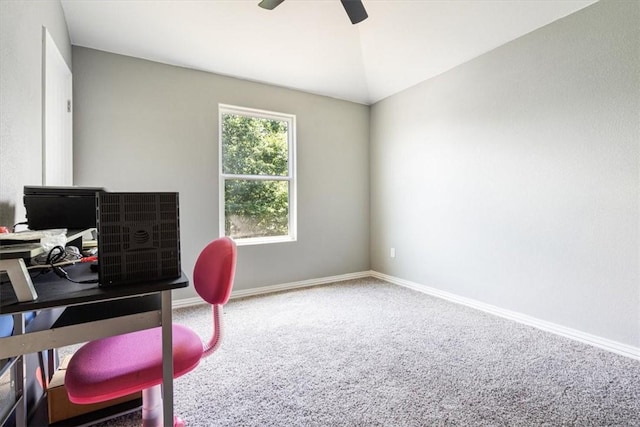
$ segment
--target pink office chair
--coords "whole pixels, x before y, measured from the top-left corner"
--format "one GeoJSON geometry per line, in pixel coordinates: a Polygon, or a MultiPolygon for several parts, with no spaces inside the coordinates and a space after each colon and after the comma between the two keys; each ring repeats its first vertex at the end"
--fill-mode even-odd
{"type": "MultiPolygon", "coordinates": [[[[142,409],[143,427],[159,426],[163,424],[161,387],[162,379],[162,346],[161,327],[150,329],[102,339],[90,342],[81,347],[73,356],[69,363],[66,371],[65,382],[70,401],[79,404],[91,404],[121,397],[142,390],[143,409],[142,409]]],[[[194,369],[202,358],[208,356],[218,348],[222,334],[222,305],[228,301],[234,280],[237,253],[234,241],[226,236],[210,242],[200,254],[195,265],[193,276],[193,284],[200,297],[212,305],[213,319],[213,336],[206,345],[195,332],[188,328],[177,324],[173,325],[173,345],[174,379],[194,369]]],[[[178,418],[174,416],[174,426],[181,426],[185,424],[178,418]]]]}

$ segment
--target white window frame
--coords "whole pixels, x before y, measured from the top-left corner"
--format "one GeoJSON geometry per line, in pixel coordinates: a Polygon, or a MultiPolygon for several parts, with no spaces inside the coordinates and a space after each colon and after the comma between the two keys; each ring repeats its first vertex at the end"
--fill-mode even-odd
{"type": "Polygon", "coordinates": [[[233,238],[238,245],[251,245],[297,241],[297,220],[296,149],[296,115],[224,104],[218,104],[218,111],[218,146],[219,196],[219,236],[225,236],[225,182],[229,179],[238,179],[270,181],[289,181],[288,204],[289,211],[288,220],[288,235],[278,236],[243,238],[233,238]],[[287,137],[288,141],[288,176],[249,175],[223,174],[223,143],[222,138],[223,114],[231,114],[283,121],[288,123],[287,137]]]}

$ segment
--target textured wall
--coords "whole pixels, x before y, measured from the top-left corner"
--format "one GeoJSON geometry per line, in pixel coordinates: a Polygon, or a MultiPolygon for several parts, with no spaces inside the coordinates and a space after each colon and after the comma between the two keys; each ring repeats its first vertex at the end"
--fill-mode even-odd
{"type": "Polygon", "coordinates": [[[42,184],[42,26],[47,28],[67,63],[71,69],[71,47],[65,19],[59,0],[27,1],[1,0],[0,5],[0,225],[11,225],[24,219],[24,209],[22,203],[23,185],[38,185],[42,184]]]}
{"type": "Polygon", "coordinates": [[[371,113],[371,262],[374,270],[634,346],[640,346],[640,57],[640,2],[604,1],[575,13],[373,106],[371,113]],[[389,247],[396,247],[397,258],[389,258],[389,247]]]}
{"type": "MultiPolygon", "coordinates": [[[[78,47],[74,47],[74,170],[76,184],[102,186],[112,191],[179,191],[180,197],[183,268],[190,276],[196,255],[208,241],[218,236],[218,103],[229,104],[295,114],[297,118],[298,242],[240,247],[236,290],[369,270],[368,107],[362,105],[285,89],[78,47]]],[[[189,291],[176,293],[178,298],[195,295],[189,291]]]]}

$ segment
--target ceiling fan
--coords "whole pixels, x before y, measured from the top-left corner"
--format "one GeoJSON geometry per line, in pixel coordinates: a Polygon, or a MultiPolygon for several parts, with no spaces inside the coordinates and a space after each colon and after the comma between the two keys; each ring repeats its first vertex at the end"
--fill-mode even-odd
{"type": "MultiPolygon", "coordinates": [[[[363,5],[361,0],[340,0],[344,8],[352,23],[352,24],[356,24],[366,19],[368,15],[363,5]]],[[[259,4],[259,6],[265,9],[272,10],[285,0],[262,0],[259,4]]]]}

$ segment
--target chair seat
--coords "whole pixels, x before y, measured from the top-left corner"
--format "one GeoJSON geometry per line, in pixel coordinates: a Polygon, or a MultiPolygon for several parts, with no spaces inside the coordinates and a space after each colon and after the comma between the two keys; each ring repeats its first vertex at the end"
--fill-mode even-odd
{"type": "MultiPolygon", "coordinates": [[[[162,328],[155,328],[106,338],[87,343],[76,352],[70,361],[66,372],[65,383],[70,400],[75,403],[82,404],[95,403],[124,396],[162,383],[162,328]]],[[[202,357],[203,345],[199,336],[189,328],[174,323],[173,328],[173,344],[174,378],[181,376],[195,368],[202,357]]]]}

